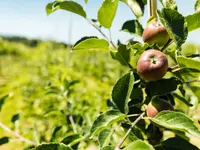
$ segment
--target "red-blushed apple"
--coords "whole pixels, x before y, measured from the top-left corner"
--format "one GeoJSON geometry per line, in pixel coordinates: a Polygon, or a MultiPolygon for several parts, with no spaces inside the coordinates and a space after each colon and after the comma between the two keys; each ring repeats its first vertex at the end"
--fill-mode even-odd
{"type": "Polygon", "coordinates": [[[158,50],[152,49],[150,50],[148,50],[142,53],[140,57],[137,62],[137,71],[138,73],[144,80],[149,81],[153,81],[161,79],[166,73],[168,68],[168,61],[166,55],[162,52],[158,50]]]}
{"type": "Polygon", "coordinates": [[[151,101],[148,105],[146,109],[146,112],[147,116],[152,118],[156,116],[159,112],[166,110],[174,110],[173,106],[165,100],[161,99],[155,99],[151,101]]]}
{"type": "Polygon", "coordinates": [[[151,23],[148,25],[147,26],[144,30],[142,37],[144,42],[147,42],[149,44],[157,44],[158,47],[162,47],[163,46],[167,43],[169,39],[169,35],[168,35],[167,31],[164,26],[159,25],[157,22],[152,22],[154,23],[151,23]]]}

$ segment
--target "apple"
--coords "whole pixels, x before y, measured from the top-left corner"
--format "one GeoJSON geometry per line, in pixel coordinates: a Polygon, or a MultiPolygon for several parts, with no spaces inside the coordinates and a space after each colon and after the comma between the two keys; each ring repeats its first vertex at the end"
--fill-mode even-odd
{"type": "Polygon", "coordinates": [[[153,81],[161,79],[166,73],[168,68],[168,61],[166,55],[162,52],[158,50],[152,49],[151,49],[142,53],[140,57],[137,62],[137,71],[138,73],[144,80],[149,81],[153,81]]]}
{"type": "Polygon", "coordinates": [[[164,26],[159,25],[157,22],[152,22],[154,23],[151,23],[148,25],[147,26],[144,30],[142,37],[144,42],[147,42],[149,44],[157,44],[158,47],[162,47],[163,46],[167,43],[169,39],[169,35],[168,35],[167,31],[164,26]]]}
{"type": "Polygon", "coordinates": [[[161,99],[153,99],[148,105],[146,109],[146,112],[147,116],[152,118],[156,116],[159,112],[166,110],[174,110],[173,106],[165,100],[161,99]]]}

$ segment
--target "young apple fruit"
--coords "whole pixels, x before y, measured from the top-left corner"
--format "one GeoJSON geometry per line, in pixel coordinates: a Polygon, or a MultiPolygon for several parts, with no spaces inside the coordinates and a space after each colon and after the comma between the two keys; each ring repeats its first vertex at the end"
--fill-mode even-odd
{"type": "Polygon", "coordinates": [[[174,110],[173,106],[165,100],[161,99],[155,99],[151,101],[148,105],[146,109],[146,112],[147,116],[152,118],[156,116],[159,112],[166,110],[174,110]]]}
{"type": "Polygon", "coordinates": [[[164,26],[159,25],[157,22],[152,22],[154,23],[149,24],[144,30],[142,37],[144,42],[146,42],[150,44],[157,44],[158,47],[162,47],[163,46],[167,43],[169,39],[169,35],[168,35],[167,31],[164,26]]]}
{"type": "Polygon", "coordinates": [[[140,57],[137,62],[137,71],[140,76],[145,80],[148,81],[153,81],[161,79],[166,73],[168,68],[168,61],[166,55],[160,51],[159,50],[152,49],[150,50],[144,51],[140,57]]]}

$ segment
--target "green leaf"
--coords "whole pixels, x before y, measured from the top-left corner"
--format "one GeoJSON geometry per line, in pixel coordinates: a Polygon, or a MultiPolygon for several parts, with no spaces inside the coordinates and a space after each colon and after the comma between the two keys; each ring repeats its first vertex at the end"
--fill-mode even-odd
{"type": "Polygon", "coordinates": [[[51,2],[53,3],[48,3],[46,7],[46,11],[47,15],[48,15],[55,11],[55,9],[53,9],[53,5],[57,3],[58,2],[51,2]]]}
{"type": "Polygon", "coordinates": [[[170,138],[162,142],[161,141],[161,145],[164,149],[165,150],[186,150],[186,148],[189,150],[199,150],[198,148],[187,141],[183,139],[176,137],[172,137],[174,138],[170,138]]]}
{"type": "Polygon", "coordinates": [[[63,144],[53,143],[49,143],[51,144],[43,144],[36,147],[31,150],[72,150],[70,147],[63,144]]]}
{"type": "Polygon", "coordinates": [[[9,94],[7,94],[1,97],[0,98],[0,112],[2,108],[5,102],[5,101],[9,96],[9,94]]]}
{"type": "Polygon", "coordinates": [[[199,21],[200,16],[200,12],[196,12],[196,13],[186,16],[185,18],[187,22],[188,26],[188,31],[192,31],[197,29],[200,28],[200,19],[199,21]]]}
{"type": "Polygon", "coordinates": [[[56,133],[63,127],[61,126],[56,126],[55,129],[54,129],[52,134],[51,137],[50,141],[53,142],[56,137],[56,133]]]}
{"type": "Polygon", "coordinates": [[[119,61],[121,65],[125,66],[129,66],[130,56],[130,51],[131,50],[127,49],[126,45],[120,44],[118,48],[118,51],[110,51],[110,53],[113,59],[118,60],[119,61]]]}
{"type": "Polygon", "coordinates": [[[123,25],[121,30],[125,32],[129,32],[128,33],[141,36],[143,32],[143,28],[141,24],[136,20],[128,20],[130,21],[126,21],[123,25]]]}
{"type": "Polygon", "coordinates": [[[144,10],[144,6],[146,5],[146,1],[138,0],[120,0],[123,2],[127,4],[130,8],[137,18],[139,18],[143,16],[144,10]]]}
{"type": "Polygon", "coordinates": [[[127,115],[123,114],[117,110],[110,110],[102,114],[98,117],[97,118],[94,122],[90,131],[91,135],[94,136],[101,132],[103,130],[107,127],[125,118],[126,116],[127,115]]]}
{"type": "Polygon", "coordinates": [[[111,26],[116,13],[118,5],[118,0],[104,0],[104,1],[98,12],[98,20],[102,26],[104,26],[106,28],[110,28],[111,26]]]}
{"type": "Polygon", "coordinates": [[[187,28],[187,24],[184,17],[177,11],[175,10],[169,9],[165,9],[165,8],[159,11],[158,10],[158,14],[163,25],[164,25],[173,41],[175,42],[178,48],[184,43],[187,38],[188,32],[187,28]]]}
{"type": "Polygon", "coordinates": [[[100,149],[101,150],[114,150],[116,148],[113,146],[106,146],[100,149]]]}
{"type": "Polygon", "coordinates": [[[113,132],[111,129],[106,129],[101,132],[100,133],[98,136],[98,139],[100,147],[105,147],[103,146],[109,145],[111,138],[111,136],[113,132]]]}
{"type": "Polygon", "coordinates": [[[20,115],[21,114],[17,113],[13,115],[11,119],[11,122],[14,123],[18,120],[19,120],[20,116],[20,115]]]}
{"type": "Polygon", "coordinates": [[[77,134],[72,134],[74,135],[70,135],[64,138],[61,142],[65,144],[66,145],[74,146],[74,145],[79,143],[82,138],[81,135],[77,134]]]}
{"type": "Polygon", "coordinates": [[[183,68],[179,70],[172,73],[177,77],[177,78],[183,82],[188,81],[195,80],[196,79],[197,80],[199,78],[200,74],[200,70],[187,68],[183,68]]]}
{"type": "Polygon", "coordinates": [[[195,5],[194,7],[195,11],[199,11],[200,9],[200,0],[196,0],[195,5]]]}
{"type": "Polygon", "coordinates": [[[9,142],[9,137],[3,137],[1,138],[0,139],[0,146],[9,142]]]}
{"type": "Polygon", "coordinates": [[[60,9],[68,11],[74,13],[83,17],[86,18],[86,14],[82,6],[79,4],[73,1],[67,1],[59,2],[55,1],[55,2],[47,4],[46,9],[46,11],[48,15],[57,10],[60,9]]]}
{"type": "Polygon", "coordinates": [[[181,56],[177,56],[177,61],[180,66],[180,67],[187,68],[195,69],[200,70],[200,61],[185,57],[181,56]]]}
{"type": "Polygon", "coordinates": [[[137,140],[137,141],[131,143],[126,147],[122,150],[155,150],[152,145],[148,144],[148,143],[141,140],[137,140]]]}
{"type": "Polygon", "coordinates": [[[117,82],[113,88],[112,93],[112,99],[113,101],[121,112],[127,114],[129,110],[128,109],[128,103],[134,84],[134,76],[132,71],[131,73],[129,73],[125,75],[117,81],[117,82]]]}
{"type": "Polygon", "coordinates": [[[136,55],[141,55],[145,50],[146,49],[150,46],[146,43],[144,45],[139,42],[135,41],[131,41],[127,44],[127,48],[131,50],[132,52],[133,50],[133,54],[136,55]]]}
{"type": "Polygon", "coordinates": [[[170,111],[161,111],[153,118],[151,118],[151,122],[152,121],[158,125],[164,127],[168,129],[179,131],[186,132],[193,135],[200,137],[200,132],[191,119],[184,114],[180,112],[170,111]]]}
{"type": "Polygon", "coordinates": [[[177,5],[175,0],[160,0],[160,1],[164,8],[173,9],[177,10],[177,5]]]}
{"type": "Polygon", "coordinates": [[[102,39],[99,39],[95,37],[85,37],[83,38],[76,43],[72,49],[73,50],[109,50],[109,44],[106,40],[102,39]]]}
{"type": "Polygon", "coordinates": [[[147,95],[151,97],[153,96],[160,95],[164,95],[176,90],[177,88],[178,83],[179,85],[179,81],[175,78],[171,78],[169,79],[163,79],[155,81],[150,81],[152,82],[147,83],[146,87],[146,91],[147,95]]]}

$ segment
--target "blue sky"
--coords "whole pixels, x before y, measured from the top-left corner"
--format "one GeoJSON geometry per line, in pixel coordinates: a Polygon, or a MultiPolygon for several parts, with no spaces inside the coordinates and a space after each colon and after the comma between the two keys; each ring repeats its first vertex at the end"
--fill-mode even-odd
{"type": "MultiPolygon", "coordinates": [[[[0,6],[0,17],[1,21],[0,26],[0,34],[7,35],[17,35],[24,36],[30,38],[35,38],[48,39],[66,42],[74,43],[82,37],[87,36],[97,36],[102,37],[88,22],[81,17],[70,13],[65,11],[58,11],[47,17],[45,10],[46,3],[52,2],[52,0],[7,0],[5,1],[1,1],[0,6]]],[[[136,18],[124,3],[120,3],[111,31],[113,40],[115,41],[119,38],[123,43],[130,38],[133,37],[127,33],[121,32],[119,31],[123,23],[128,20],[136,18]]],[[[84,0],[78,0],[76,1],[83,5],[86,11],[88,16],[92,18],[96,18],[98,8],[100,7],[103,0],[89,0],[87,5],[84,4],[84,0]]],[[[194,12],[194,6],[195,0],[176,0],[178,5],[179,11],[184,15],[190,14],[194,12]]],[[[198,37],[200,34],[200,30],[195,30],[197,31],[190,32],[188,37],[187,42],[199,43],[198,37]]],[[[146,14],[142,20],[142,24],[145,25],[147,18],[146,14]]],[[[109,31],[104,30],[106,34],[109,31]]],[[[160,3],[157,7],[161,7],[160,3]]]]}

